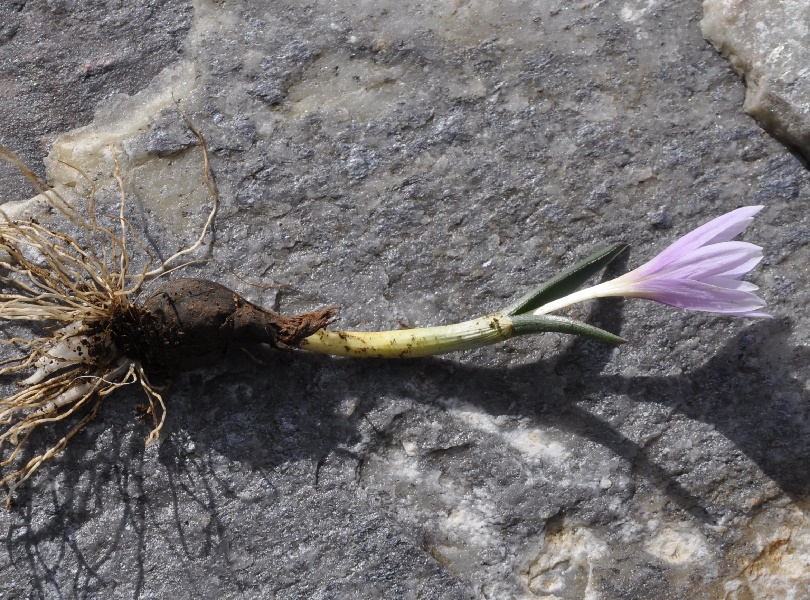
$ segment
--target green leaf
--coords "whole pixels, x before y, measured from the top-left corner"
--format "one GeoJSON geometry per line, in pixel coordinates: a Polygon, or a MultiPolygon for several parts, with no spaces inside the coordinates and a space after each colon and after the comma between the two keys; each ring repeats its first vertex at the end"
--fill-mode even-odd
{"type": "Polygon", "coordinates": [[[584,336],[598,341],[616,344],[626,343],[627,340],[609,332],[576,320],[559,316],[545,315],[517,315],[511,317],[514,335],[523,335],[547,332],[554,332],[584,336]]]}
{"type": "Polygon", "coordinates": [[[619,254],[627,248],[627,244],[618,243],[599,251],[559,274],[524,296],[502,311],[508,315],[521,315],[576,291],[581,285],[605,267],[619,254]]]}

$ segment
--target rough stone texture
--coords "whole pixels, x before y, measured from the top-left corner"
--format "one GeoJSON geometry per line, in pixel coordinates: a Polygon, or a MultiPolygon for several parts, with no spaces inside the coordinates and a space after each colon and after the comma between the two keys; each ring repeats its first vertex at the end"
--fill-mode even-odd
{"type": "Polygon", "coordinates": [[[806,160],[810,160],[810,4],[805,0],[703,0],[704,14],[701,24],[703,34],[730,62],[735,71],[743,78],[746,88],[744,110],[759,121],[766,130],[778,139],[802,153],[806,160]]]}
{"type": "MultiPolygon", "coordinates": [[[[41,172],[41,163],[55,137],[60,133],[91,121],[96,104],[102,99],[116,93],[135,93],[182,53],[182,44],[191,22],[191,3],[184,0],[143,0],[136,3],[63,0],[28,2],[24,0],[4,0],[0,5],[0,119],[0,143],[12,148],[33,168],[41,172]]],[[[3,163],[0,172],[5,188],[17,199],[26,189],[24,179],[3,163]]]]}
{"type": "MultiPolygon", "coordinates": [[[[162,256],[193,239],[207,208],[199,155],[172,104],[172,92],[210,142],[222,199],[209,263],[182,272],[217,279],[253,301],[293,312],[339,303],[345,328],[380,328],[448,322],[489,312],[607,242],[626,240],[633,250],[618,269],[636,264],[698,224],[744,203],[767,205],[745,238],[766,245],[766,259],[753,275],[776,318],[755,323],[682,312],[649,303],[611,301],[577,308],[574,314],[631,339],[619,350],[551,334],[439,359],[387,363],[265,352],[260,366],[235,355],[218,367],[177,376],[168,394],[170,412],[164,441],[144,449],[147,430],[132,417],[141,392],[124,389],[107,401],[102,416],[18,494],[13,509],[0,513],[0,593],[3,597],[456,598],[803,598],[810,594],[808,510],[810,442],[807,377],[810,176],[801,163],[738,110],[744,90],[720,56],[701,38],[695,2],[386,2],[200,2],[180,58],[149,83],[122,75],[134,97],[79,97],[80,115],[97,111],[91,128],[69,133],[55,114],[72,84],[57,81],[35,109],[4,122],[3,139],[26,139],[20,119],[39,113],[48,140],[61,133],[50,158],[67,159],[109,185],[109,142],[118,145],[135,223],[152,250],[162,256]]],[[[157,12],[139,35],[170,30],[177,15],[157,12]]],[[[50,178],[63,185],[77,174],[51,159],[50,178]]],[[[20,82],[43,85],[44,75],[23,71],[20,82]]],[[[102,189],[97,200],[114,205],[117,196],[102,189]]],[[[118,39],[99,25],[93,35],[118,39]]]]}

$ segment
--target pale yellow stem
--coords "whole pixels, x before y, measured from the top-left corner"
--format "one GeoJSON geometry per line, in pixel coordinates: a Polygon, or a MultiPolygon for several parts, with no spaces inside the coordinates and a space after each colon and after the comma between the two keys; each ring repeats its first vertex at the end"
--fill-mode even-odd
{"type": "Polygon", "coordinates": [[[443,326],[375,332],[354,332],[327,330],[321,330],[303,340],[299,347],[304,350],[333,355],[378,358],[414,358],[486,346],[513,337],[514,331],[511,319],[503,313],[495,313],[465,322],[443,326]]]}

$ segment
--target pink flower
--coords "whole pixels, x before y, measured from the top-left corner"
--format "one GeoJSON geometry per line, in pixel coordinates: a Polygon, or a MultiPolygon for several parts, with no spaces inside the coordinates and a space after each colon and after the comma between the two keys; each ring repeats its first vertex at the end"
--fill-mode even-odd
{"type": "Polygon", "coordinates": [[[645,298],[675,307],[745,317],[771,317],[760,310],[766,303],[753,293],[759,287],[739,279],[756,266],[762,258],[762,248],[750,243],[731,240],[745,229],[763,206],[753,206],[740,208],[714,219],[679,239],[647,263],[617,278],[571,294],[542,306],[534,311],[535,315],[546,314],[574,303],[593,298],[616,296],[645,298]]]}

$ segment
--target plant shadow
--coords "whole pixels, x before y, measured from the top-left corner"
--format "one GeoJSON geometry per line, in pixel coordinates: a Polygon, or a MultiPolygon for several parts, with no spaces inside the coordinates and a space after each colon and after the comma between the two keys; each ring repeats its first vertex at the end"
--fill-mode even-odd
{"type": "MultiPolygon", "coordinates": [[[[34,595],[107,589],[110,565],[117,564],[120,548],[126,547],[134,597],[140,595],[148,572],[149,538],[172,522],[171,546],[183,562],[227,553],[228,524],[222,518],[223,505],[250,492],[242,482],[259,476],[265,483],[260,502],[284,502],[285,490],[274,489],[274,472],[299,467],[303,485],[318,489],[318,469],[330,452],[346,452],[360,441],[369,412],[393,398],[410,398],[425,404],[440,398],[456,397],[492,416],[515,416],[589,440],[631,465],[636,474],[695,520],[712,525],[715,521],[705,499],[682,482],[680,473],[659,462],[643,442],[636,441],[587,408],[589,399],[615,393],[638,403],[658,404],[689,419],[709,424],[749,459],[784,492],[797,501],[810,495],[810,422],[806,407],[810,405],[805,383],[790,375],[789,366],[807,360],[807,349],[788,346],[789,322],[759,322],[740,332],[699,369],[673,376],[628,376],[604,373],[614,348],[578,338],[560,354],[527,365],[499,368],[473,366],[442,358],[387,362],[346,360],[299,353],[265,352],[258,367],[238,352],[214,370],[182,375],[168,394],[170,415],[163,442],[145,451],[143,445],[148,428],[132,423],[133,405],[141,402],[134,390],[118,394],[104,407],[102,416],[41,474],[59,481],[37,481],[21,489],[6,521],[6,558],[15,569],[30,572],[34,595]],[[77,532],[87,523],[105,523],[105,545],[88,549],[77,532]],[[52,557],[71,554],[78,565],[68,582],[52,557]],[[93,436],[109,436],[103,444],[94,444],[93,436]]],[[[621,323],[622,301],[601,301],[589,322],[617,332],[621,323]]],[[[374,431],[382,445],[391,434],[393,421],[374,431]]]]}

